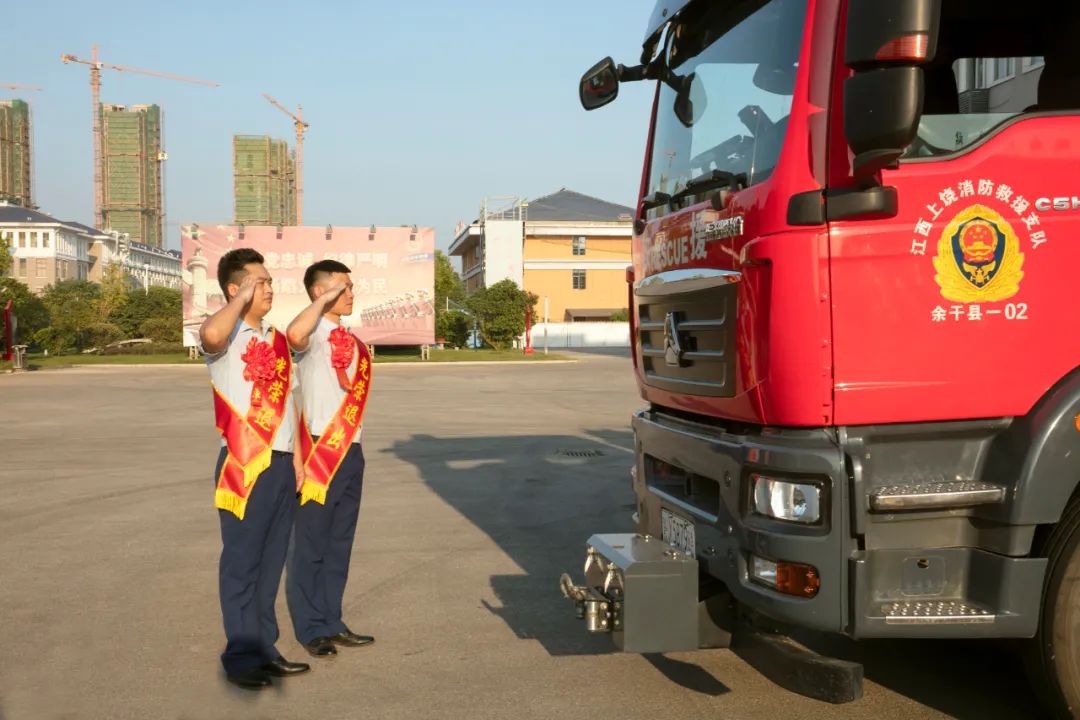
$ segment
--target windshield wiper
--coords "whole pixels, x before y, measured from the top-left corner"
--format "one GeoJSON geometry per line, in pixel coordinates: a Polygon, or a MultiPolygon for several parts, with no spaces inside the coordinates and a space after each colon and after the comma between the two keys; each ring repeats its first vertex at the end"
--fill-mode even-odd
{"type": "Polygon", "coordinates": [[[717,188],[725,188],[737,191],[747,186],[747,176],[743,173],[732,173],[724,170],[714,169],[689,180],[683,189],[671,196],[670,201],[679,200],[688,196],[702,193],[717,188]]]}

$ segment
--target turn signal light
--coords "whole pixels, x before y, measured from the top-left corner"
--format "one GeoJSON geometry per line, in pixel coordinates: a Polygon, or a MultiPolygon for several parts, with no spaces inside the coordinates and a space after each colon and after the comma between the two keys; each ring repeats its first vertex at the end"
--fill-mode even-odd
{"type": "Polygon", "coordinates": [[[881,61],[901,61],[918,62],[927,60],[929,48],[929,36],[924,33],[917,33],[903,36],[885,43],[875,54],[875,59],[881,61]]]}
{"type": "Polygon", "coordinates": [[[780,561],[772,561],[756,556],[751,556],[750,577],[756,582],[784,594],[804,598],[812,598],[816,596],[820,588],[821,581],[816,569],[810,565],[780,561]]]}

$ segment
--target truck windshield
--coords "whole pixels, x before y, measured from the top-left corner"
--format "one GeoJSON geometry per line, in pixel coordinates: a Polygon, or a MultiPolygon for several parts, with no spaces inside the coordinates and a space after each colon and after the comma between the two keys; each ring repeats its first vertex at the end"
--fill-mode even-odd
{"type": "Polygon", "coordinates": [[[688,181],[714,169],[735,174],[749,187],[768,178],[778,161],[790,112],[808,0],[765,0],[753,2],[700,3],[685,10],[668,33],[667,64],[679,78],[688,78],[690,111],[675,112],[679,94],[666,84],[662,86],[657,113],[650,176],[650,192],[674,194],[684,189],[688,181]]]}

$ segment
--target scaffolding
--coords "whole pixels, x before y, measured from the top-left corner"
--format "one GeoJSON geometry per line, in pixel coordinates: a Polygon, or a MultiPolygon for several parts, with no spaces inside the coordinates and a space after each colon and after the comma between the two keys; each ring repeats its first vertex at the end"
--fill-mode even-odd
{"type": "Polygon", "coordinates": [[[297,190],[295,181],[296,158],[286,141],[263,136],[235,135],[233,139],[234,224],[268,225],[296,225],[297,190]]]}
{"type": "Polygon", "coordinates": [[[33,207],[31,167],[31,125],[29,105],[24,101],[15,99],[0,102],[0,201],[25,207],[33,207]]]}
{"type": "Polygon", "coordinates": [[[103,193],[103,229],[116,231],[127,235],[129,240],[154,247],[163,247],[163,217],[162,164],[165,158],[161,145],[162,117],[161,109],[155,105],[136,105],[131,107],[105,104],[102,108],[101,126],[103,193]]]}

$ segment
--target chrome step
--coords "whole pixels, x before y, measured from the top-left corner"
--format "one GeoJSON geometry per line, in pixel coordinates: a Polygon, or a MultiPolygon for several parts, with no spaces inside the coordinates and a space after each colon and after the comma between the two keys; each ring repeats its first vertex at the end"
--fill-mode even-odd
{"type": "Polygon", "coordinates": [[[965,481],[953,481],[916,484],[902,484],[875,488],[870,495],[870,507],[872,511],[886,511],[954,508],[999,503],[1005,499],[1005,488],[995,484],[965,481]]]}
{"type": "Polygon", "coordinates": [[[943,600],[939,601],[903,601],[886,603],[880,608],[887,624],[892,625],[964,624],[994,623],[997,617],[993,612],[973,602],[962,600],[943,600]]]}

